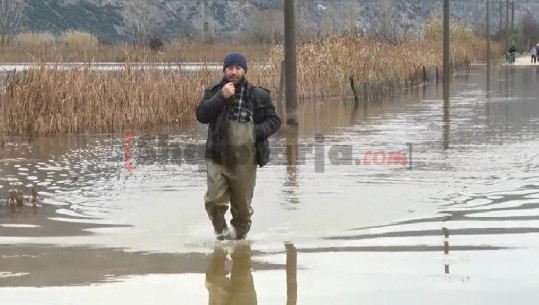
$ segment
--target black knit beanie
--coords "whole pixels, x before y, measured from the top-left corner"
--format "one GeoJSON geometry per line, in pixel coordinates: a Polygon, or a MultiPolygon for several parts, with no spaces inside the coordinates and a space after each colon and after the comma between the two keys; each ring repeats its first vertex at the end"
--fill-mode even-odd
{"type": "Polygon", "coordinates": [[[228,67],[234,65],[242,66],[247,73],[247,61],[244,55],[240,53],[236,52],[234,52],[226,55],[224,59],[223,66],[223,71],[228,67]]]}

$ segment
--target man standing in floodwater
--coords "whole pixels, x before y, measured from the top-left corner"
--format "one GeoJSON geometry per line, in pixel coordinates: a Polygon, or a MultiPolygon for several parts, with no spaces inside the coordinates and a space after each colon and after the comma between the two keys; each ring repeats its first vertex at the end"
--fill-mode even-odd
{"type": "Polygon", "coordinates": [[[248,70],[247,61],[244,55],[235,52],[227,54],[224,59],[223,68],[224,76],[221,81],[206,88],[201,101],[196,110],[196,118],[200,123],[209,124],[205,154],[207,169],[207,190],[204,198],[205,208],[212,223],[218,240],[233,239],[245,239],[251,227],[253,211],[251,204],[256,183],[257,165],[261,167],[269,162],[270,149],[268,139],[281,127],[281,121],[276,112],[268,90],[254,85],[247,81],[245,76],[248,70]],[[225,217],[230,202],[232,218],[230,222],[232,228],[228,228],[225,217]]]}

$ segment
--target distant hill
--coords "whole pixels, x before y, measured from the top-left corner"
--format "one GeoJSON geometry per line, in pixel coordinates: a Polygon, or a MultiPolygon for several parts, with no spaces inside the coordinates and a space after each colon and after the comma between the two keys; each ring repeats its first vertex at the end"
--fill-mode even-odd
{"type": "MultiPolygon", "coordinates": [[[[158,34],[164,41],[187,35],[199,35],[206,21],[208,32],[221,36],[237,33],[253,25],[253,16],[261,16],[265,12],[283,10],[283,0],[156,0],[163,24],[158,34]]],[[[417,32],[430,17],[442,8],[442,0],[297,0],[299,8],[298,13],[301,23],[314,30],[325,30],[329,27],[354,27],[358,30],[368,31],[374,28],[383,15],[380,7],[386,4],[394,13],[390,17],[394,23],[406,24],[410,29],[417,32]]],[[[124,41],[129,39],[122,15],[124,5],[132,1],[124,0],[27,0],[28,6],[25,14],[24,29],[34,31],[48,31],[58,33],[71,29],[87,30],[95,34],[102,40],[111,42],[124,41]]],[[[469,24],[479,28],[485,25],[485,0],[451,0],[451,13],[453,20],[469,24]]],[[[517,23],[525,13],[536,14],[539,10],[539,0],[517,0],[515,18],[517,23]]],[[[499,29],[499,0],[492,0],[492,18],[493,32],[499,29]]]]}

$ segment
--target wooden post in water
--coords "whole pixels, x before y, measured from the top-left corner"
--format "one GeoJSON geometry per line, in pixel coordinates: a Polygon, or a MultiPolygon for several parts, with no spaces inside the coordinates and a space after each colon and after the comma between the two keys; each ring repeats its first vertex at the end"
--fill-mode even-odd
{"type": "Polygon", "coordinates": [[[356,108],[359,103],[359,99],[353,76],[350,76],[350,83],[353,94],[354,100],[354,108],[356,108]]]}
{"type": "Polygon", "coordinates": [[[297,112],[297,72],[296,49],[295,13],[294,0],[284,0],[284,20],[285,42],[285,72],[286,76],[285,80],[286,112],[286,125],[295,129],[298,129],[297,112]]]}
{"type": "Polygon", "coordinates": [[[286,305],[297,305],[297,250],[293,244],[288,243],[285,244],[286,252],[286,272],[287,300],[286,305]]]}
{"type": "Polygon", "coordinates": [[[449,85],[450,73],[451,75],[450,66],[450,24],[449,20],[450,16],[449,9],[449,0],[444,0],[444,9],[443,16],[444,14],[443,27],[443,37],[444,35],[443,42],[443,66],[444,64],[443,71],[444,75],[443,76],[443,91],[444,101],[449,100],[449,92],[450,90],[449,85]]]}
{"type": "Polygon", "coordinates": [[[364,85],[364,91],[363,89],[364,96],[364,100],[366,104],[368,101],[368,87],[367,82],[364,82],[363,87],[364,85]]]}
{"type": "Polygon", "coordinates": [[[353,94],[354,102],[354,107],[352,112],[351,123],[353,124],[356,117],[357,111],[359,108],[359,97],[353,76],[350,76],[350,83],[353,94]]]}
{"type": "MultiPolygon", "coordinates": [[[[444,253],[445,255],[449,255],[449,236],[450,232],[446,227],[442,228],[442,229],[444,233],[444,253]]],[[[450,268],[449,263],[445,263],[447,264],[444,264],[444,270],[445,274],[449,274],[450,272],[450,268]]]]}

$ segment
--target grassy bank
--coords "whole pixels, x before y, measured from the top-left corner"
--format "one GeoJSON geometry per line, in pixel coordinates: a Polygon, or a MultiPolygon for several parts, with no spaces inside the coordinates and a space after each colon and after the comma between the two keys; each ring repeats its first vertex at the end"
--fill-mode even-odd
{"type": "MultiPolygon", "coordinates": [[[[5,90],[0,96],[0,135],[48,135],[70,133],[97,133],[120,132],[125,130],[149,128],[159,125],[188,123],[194,120],[194,109],[198,103],[204,87],[220,78],[222,73],[205,70],[196,73],[186,74],[148,69],[142,71],[135,69],[126,63],[126,70],[119,72],[97,72],[87,68],[79,70],[64,70],[42,66],[29,72],[7,74],[5,90]]],[[[302,101],[333,96],[351,95],[349,79],[352,75],[359,84],[371,87],[395,86],[408,81],[418,81],[422,77],[417,73],[424,68],[442,67],[442,45],[438,39],[427,39],[412,41],[399,45],[393,45],[367,38],[347,36],[338,36],[298,46],[298,89],[302,101]]],[[[252,65],[247,76],[251,81],[272,90],[273,98],[277,97],[283,53],[281,44],[270,47],[265,46],[241,49],[252,60],[263,53],[272,66],[267,70],[262,70],[252,65]]],[[[452,46],[452,61],[456,64],[469,61],[485,59],[485,41],[472,36],[455,37],[452,46]]],[[[230,46],[217,46],[213,49],[207,49],[202,45],[192,48],[208,59],[219,61],[226,52],[234,49],[230,46]]],[[[502,49],[494,44],[495,55],[502,49]]]]}

